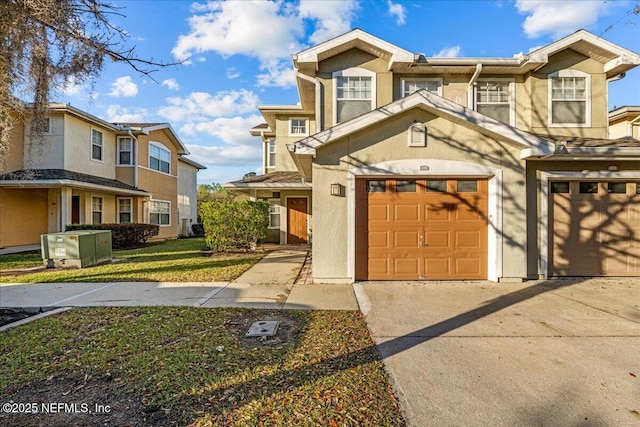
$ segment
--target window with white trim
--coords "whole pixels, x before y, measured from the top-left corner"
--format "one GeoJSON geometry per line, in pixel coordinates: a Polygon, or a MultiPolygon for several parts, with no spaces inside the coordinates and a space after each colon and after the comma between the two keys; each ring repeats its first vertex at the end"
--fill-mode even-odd
{"type": "Polygon", "coordinates": [[[515,114],[513,114],[513,107],[512,90],[513,82],[497,80],[483,80],[476,82],[475,91],[476,111],[487,116],[495,119],[507,124],[514,125],[515,114]]]}
{"type": "Polygon", "coordinates": [[[334,123],[339,123],[344,122],[359,116],[368,112],[375,108],[375,73],[364,69],[354,68],[333,73],[334,93],[335,104],[334,111],[334,123]]]}
{"type": "Polygon", "coordinates": [[[95,129],[91,129],[91,160],[103,161],[103,133],[95,129]]]}
{"type": "Polygon", "coordinates": [[[102,224],[103,220],[103,197],[92,196],[91,200],[92,202],[91,206],[92,210],[92,224],[102,224]]]}
{"type": "Polygon", "coordinates": [[[170,173],[171,152],[159,143],[149,143],[149,168],[158,171],[168,174],[170,173]]]}
{"type": "Polygon", "coordinates": [[[276,166],[276,141],[273,139],[271,139],[267,141],[267,167],[271,168],[276,166]]]}
{"type": "Polygon", "coordinates": [[[442,97],[442,79],[402,79],[402,97],[406,97],[419,90],[425,89],[442,97]]]}
{"type": "Polygon", "coordinates": [[[291,118],[289,121],[289,136],[304,136],[308,135],[307,118],[291,118]]]}
{"type": "Polygon", "coordinates": [[[269,229],[280,229],[280,199],[268,199],[269,209],[269,229]]]}
{"type": "Polygon", "coordinates": [[[130,137],[118,137],[118,165],[132,165],[133,163],[132,151],[133,147],[132,138],[130,137]]]}
{"type": "Polygon", "coordinates": [[[118,223],[132,223],[132,198],[118,198],[118,223]]]}
{"type": "Polygon", "coordinates": [[[549,121],[550,125],[561,125],[590,126],[591,121],[590,106],[590,75],[576,70],[563,70],[549,75],[549,121]]]}
{"type": "Polygon", "coordinates": [[[170,219],[170,213],[171,205],[169,201],[151,200],[149,203],[149,223],[158,225],[163,226],[167,226],[171,224],[170,219]]]}

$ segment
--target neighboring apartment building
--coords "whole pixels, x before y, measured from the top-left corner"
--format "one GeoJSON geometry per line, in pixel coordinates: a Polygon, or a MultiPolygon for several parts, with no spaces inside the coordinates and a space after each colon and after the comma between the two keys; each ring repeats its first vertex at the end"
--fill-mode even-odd
{"type": "Polygon", "coordinates": [[[266,122],[250,130],[263,141],[265,174],[224,185],[270,203],[271,225],[280,243],[313,243],[313,277],[318,282],[351,282],[359,280],[482,279],[497,281],[536,279],[551,276],[640,276],[640,140],[608,140],[607,88],[640,63],[639,55],[583,30],[529,53],[506,58],[430,58],[403,49],[357,29],[292,56],[300,99],[299,105],[264,105],[259,108],[266,122]]]}
{"type": "Polygon", "coordinates": [[[629,137],[637,140],[640,139],[640,106],[624,106],[615,109],[609,112],[609,138],[615,139],[629,137]]]}
{"type": "Polygon", "coordinates": [[[0,174],[0,248],[38,244],[41,234],[64,231],[67,224],[132,223],[151,223],[160,225],[159,238],[173,238],[185,233],[184,220],[190,224],[194,217],[191,210],[195,210],[196,172],[205,167],[183,157],[189,152],[168,123],[110,123],[71,106],[63,104],[51,104],[43,124],[42,139],[34,143],[30,139],[30,122],[16,121],[12,141],[0,174]],[[184,203],[193,203],[192,207],[186,208],[184,203]]]}

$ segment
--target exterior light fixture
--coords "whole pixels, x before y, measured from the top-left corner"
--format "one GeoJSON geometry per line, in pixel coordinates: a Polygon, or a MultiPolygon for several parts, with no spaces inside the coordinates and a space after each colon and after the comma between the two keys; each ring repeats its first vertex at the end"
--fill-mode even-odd
{"type": "Polygon", "coordinates": [[[341,196],[342,194],[342,188],[341,184],[337,183],[333,183],[330,187],[330,194],[333,196],[341,196]]]}

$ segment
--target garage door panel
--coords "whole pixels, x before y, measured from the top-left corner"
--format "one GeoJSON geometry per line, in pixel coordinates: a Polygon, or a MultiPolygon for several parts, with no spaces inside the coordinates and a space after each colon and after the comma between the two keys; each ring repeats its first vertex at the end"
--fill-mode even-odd
{"type": "Polygon", "coordinates": [[[450,231],[425,231],[425,239],[426,247],[432,249],[441,249],[450,247],[450,231]]]}
{"type": "Polygon", "coordinates": [[[388,237],[389,233],[385,231],[376,232],[371,230],[368,235],[368,239],[369,247],[374,248],[380,248],[389,249],[389,239],[388,237]]]}
{"type": "Polygon", "coordinates": [[[370,204],[368,208],[368,217],[370,221],[389,221],[389,206],[385,205],[372,205],[370,204]]]}
{"type": "Polygon", "coordinates": [[[452,273],[451,268],[451,258],[444,257],[429,256],[424,259],[425,273],[424,277],[428,279],[436,279],[445,278],[449,277],[452,273]]]}
{"type": "Polygon", "coordinates": [[[419,274],[419,258],[416,256],[409,258],[393,258],[394,269],[393,273],[397,275],[409,275],[416,278],[419,274]]]}
{"type": "Polygon", "coordinates": [[[419,204],[409,204],[405,205],[395,205],[394,210],[393,221],[409,221],[414,222],[420,220],[420,208],[419,204]]]}
{"type": "MultiPolygon", "coordinates": [[[[416,179],[413,193],[407,190],[407,186],[397,185],[402,179],[377,179],[386,188],[385,192],[367,192],[362,179],[356,185],[356,212],[364,210],[365,215],[356,215],[356,230],[367,237],[356,238],[356,245],[366,245],[366,253],[356,248],[356,278],[373,280],[460,279],[486,279],[487,259],[487,212],[488,200],[486,180],[477,180],[477,191],[471,192],[468,185],[463,187],[466,192],[457,193],[456,179],[441,179],[446,185],[427,187],[427,180],[416,179]],[[470,261],[459,261],[468,257],[470,261]]],[[[475,182],[471,187],[476,188],[475,182]]]]}
{"type": "Polygon", "coordinates": [[[636,276],[640,273],[637,268],[640,258],[640,246],[638,237],[640,233],[639,196],[635,194],[636,188],[635,183],[605,182],[593,183],[573,181],[569,183],[571,192],[562,194],[552,194],[550,198],[550,244],[551,275],[560,276],[636,276]],[[590,188],[598,193],[585,194],[580,192],[590,188]]]}
{"type": "Polygon", "coordinates": [[[419,245],[419,231],[393,231],[394,239],[394,247],[398,249],[405,248],[416,249],[419,245]]]}

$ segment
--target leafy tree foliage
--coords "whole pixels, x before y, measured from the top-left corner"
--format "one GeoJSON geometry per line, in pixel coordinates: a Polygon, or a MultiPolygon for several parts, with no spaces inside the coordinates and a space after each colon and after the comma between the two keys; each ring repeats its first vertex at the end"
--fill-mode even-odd
{"type": "Polygon", "coordinates": [[[263,201],[253,201],[244,200],[240,201],[215,201],[202,203],[202,214],[207,246],[213,251],[255,250],[257,243],[267,235],[269,221],[268,204],[263,201]]]}
{"type": "Polygon", "coordinates": [[[120,8],[100,0],[1,0],[0,5],[0,159],[5,158],[3,154],[7,150],[12,128],[17,118],[24,114],[24,106],[17,96],[34,103],[29,105],[33,118],[30,131],[33,139],[38,140],[43,119],[52,89],[63,87],[71,82],[79,84],[94,80],[98,76],[106,61],[124,62],[140,73],[148,75],[159,67],[172,65],[139,58],[135,52],[135,46],[128,46],[128,32],[113,23],[113,17],[122,16],[120,8]]]}

